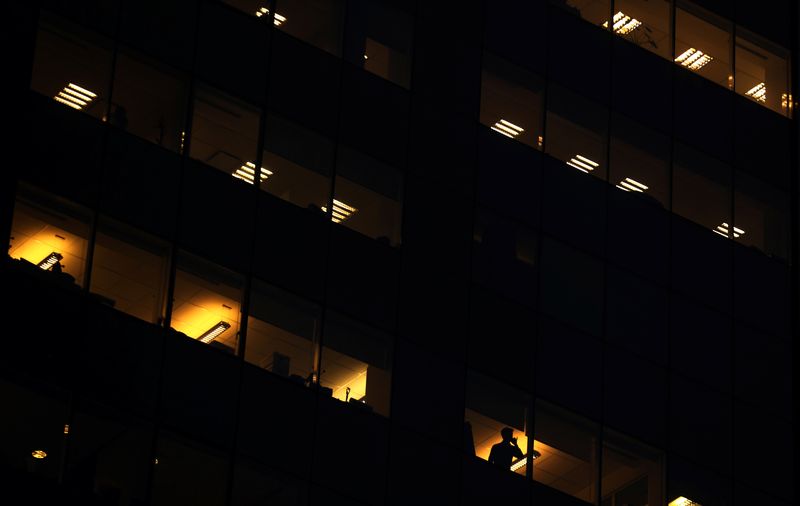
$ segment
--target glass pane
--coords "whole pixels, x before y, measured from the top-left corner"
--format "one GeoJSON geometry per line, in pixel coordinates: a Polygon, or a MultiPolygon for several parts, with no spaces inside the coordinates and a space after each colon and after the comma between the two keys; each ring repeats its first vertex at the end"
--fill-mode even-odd
{"type": "Polygon", "coordinates": [[[274,2],[271,0],[223,0],[223,2],[247,14],[268,20],[270,16],[270,8],[274,2]]]}
{"type": "Polygon", "coordinates": [[[724,237],[728,237],[731,232],[729,225],[731,209],[731,170],[729,166],[707,155],[681,144],[676,143],[673,173],[673,199],[672,206],[673,212],[699,224],[724,237]]]}
{"type": "Polygon", "coordinates": [[[585,173],[590,173],[602,180],[606,180],[606,155],[608,120],[608,112],[606,108],[555,84],[551,84],[549,89],[547,119],[547,137],[544,150],[552,156],[561,160],[571,167],[585,173]]]}
{"type": "MultiPolygon", "coordinates": [[[[258,132],[259,128],[260,112],[256,107],[207,86],[199,85],[195,95],[190,156],[250,184],[254,183],[258,132]]],[[[262,166],[260,181],[268,178],[268,172],[262,166]]]]}
{"type": "Polygon", "coordinates": [[[39,268],[53,273],[53,279],[61,279],[83,287],[90,218],[89,212],[48,194],[26,188],[20,188],[14,209],[9,254],[13,258],[23,260],[39,268]]]}
{"type": "Polygon", "coordinates": [[[268,177],[261,182],[261,189],[303,208],[322,209],[329,200],[330,190],[330,173],[334,158],[334,145],[331,140],[299,125],[274,115],[267,115],[264,137],[264,148],[262,165],[268,177]]]}
{"type": "Polygon", "coordinates": [[[233,479],[233,486],[231,502],[231,506],[254,506],[258,505],[271,506],[302,506],[308,504],[308,493],[305,481],[237,455],[233,479]]]}
{"type": "Polygon", "coordinates": [[[312,375],[319,338],[321,309],[317,305],[254,279],[250,302],[250,312],[248,320],[245,361],[285,377],[289,377],[301,384],[310,384],[314,379],[312,375]]]}
{"type": "Polygon", "coordinates": [[[631,506],[643,506],[663,504],[663,468],[661,452],[632,439],[607,429],[604,433],[601,488],[603,492],[602,506],[626,505],[631,506]]]}
{"type": "Polygon", "coordinates": [[[406,88],[410,88],[412,46],[412,38],[413,22],[411,16],[406,13],[383,4],[362,0],[353,0],[348,5],[348,25],[346,55],[347,60],[372,73],[406,88]]]}
{"type": "Polygon", "coordinates": [[[612,121],[610,157],[610,181],[620,190],[639,195],[654,201],[666,208],[669,208],[670,177],[670,168],[669,164],[671,144],[668,137],[647,128],[618,114],[613,114],[612,121]]]}
{"type": "MultiPolygon", "coordinates": [[[[348,148],[340,147],[338,160],[331,220],[370,237],[377,239],[393,246],[401,243],[401,228],[402,176],[400,172],[381,162],[364,154],[348,148]]],[[[327,213],[327,208],[321,209],[327,213]]]]}
{"type": "Polygon", "coordinates": [[[529,408],[530,404],[530,396],[519,390],[479,374],[470,372],[467,379],[465,407],[465,435],[466,451],[498,467],[525,476],[527,471],[528,455],[530,451],[528,433],[530,422],[529,408]]]}
{"type": "Polygon", "coordinates": [[[775,111],[791,118],[791,89],[789,83],[789,52],[785,49],[743,29],[737,27],[736,48],[736,72],[735,76],[737,93],[742,94],[775,111]]]}
{"type": "Polygon", "coordinates": [[[615,13],[612,23],[613,31],[618,35],[642,47],[667,59],[671,57],[670,0],[615,0],[614,7],[615,13]]]}
{"type": "Polygon", "coordinates": [[[33,64],[31,86],[33,90],[50,97],[67,107],[84,112],[98,119],[104,119],[106,114],[112,61],[111,42],[95,34],[55,16],[42,12],[36,42],[36,47],[33,64]]]}
{"type": "Polygon", "coordinates": [[[734,240],[743,244],[757,248],[769,256],[777,259],[784,260],[788,258],[789,236],[788,230],[789,222],[789,200],[787,194],[738,170],[735,176],[736,190],[734,196],[734,214],[735,218],[733,233],[734,240]]]}
{"type": "Polygon", "coordinates": [[[537,457],[534,461],[533,478],[539,482],[590,503],[596,504],[598,483],[597,470],[597,427],[592,423],[564,410],[539,400],[536,404],[534,450],[537,457]]]}
{"type": "Polygon", "coordinates": [[[130,51],[119,51],[116,61],[111,113],[112,123],[142,138],[176,152],[182,152],[187,98],[187,81],[186,77],[158,63],[130,51]]]}
{"type": "Polygon", "coordinates": [[[152,505],[172,506],[178,504],[189,504],[197,506],[218,506],[226,503],[228,471],[229,467],[227,456],[202,444],[188,441],[165,432],[159,436],[156,456],[153,462],[154,470],[151,498],[152,505]]]}
{"type": "Polygon", "coordinates": [[[608,20],[610,8],[610,0],[550,0],[551,3],[559,7],[575,14],[597,25],[601,25],[608,20]]]}
{"type": "Polygon", "coordinates": [[[385,416],[389,416],[391,383],[391,337],[382,332],[335,313],[327,313],[323,341],[320,383],[323,387],[322,391],[341,401],[356,405],[360,408],[370,410],[385,416]]]}
{"type": "Polygon", "coordinates": [[[337,56],[341,56],[341,46],[344,4],[344,0],[279,0],[274,22],[275,26],[289,34],[337,56]]]}
{"type": "Polygon", "coordinates": [[[681,2],[676,10],[676,23],[675,62],[725,87],[733,89],[733,74],[731,64],[731,55],[732,47],[730,22],[712,14],[692,4],[681,2]]]}
{"type": "Polygon", "coordinates": [[[539,77],[488,53],[484,53],[482,67],[480,122],[499,134],[511,138],[538,149],[542,148],[542,134],[544,81],[539,77]]]}
{"type": "Polygon", "coordinates": [[[98,228],[94,250],[91,281],[91,291],[107,298],[109,303],[119,310],[152,323],[160,323],[163,313],[164,299],[168,269],[168,244],[111,220],[103,219],[98,228]]]}
{"type": "Polygon", "coordinates": [[[228,270],[182,252],[179,257],[176,273],[171,324],[172,328],[206,344],[233,353],[237,351],[241,308],[241,302],[243,281],[241,276],[228,270]]]}

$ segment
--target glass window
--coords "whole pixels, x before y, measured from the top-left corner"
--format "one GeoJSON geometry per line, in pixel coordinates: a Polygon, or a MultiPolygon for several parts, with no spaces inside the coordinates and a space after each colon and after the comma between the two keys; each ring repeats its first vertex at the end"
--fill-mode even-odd
{"type": "Polygon", "coordinates": [[[273,0],[223,0],[223,2],[245,13],[264,19],[269,19],[271,9],[270,9],[274,2],[273,0]]]}
{"type": "Polygon", "coordinates": [[[733,88],[733,75],[731,63],[732,42],[731,37],[731,23],[698,7],[686,2],[679,2],[676,11],[676,34],[674,62],[715,82],[728,88],[733,88]]]}
{"type": "Polygon", "coordinates": [[[737,93],[742,94],[775,111],[791,118],[792,107],[791,90],[789,80],[790,73],[789,52],[785,49],[741,28],[737,27],[735,59],[736,63],[735,86],[737,93]]]}
{"type": "Polygon", "coordinates": [[[543,137],[542,122],[544,81],[539,77],[488,53],[484,53],[482,67],[480,122],[500,134],[538,149],[542,148],[543,137]]]}
{"type": "Polygon", "coordinates": [[[661,452],[616,432],[611,430],[604,431],[601,488],[603,495],[601,506],[615,506],[619,505],[642,506],[663,504],[663,468],[661,452]]]}
{"type": "Polygon", "coordinates": [[[321,309],[317,305],[254,279],[251,292],[245,355],[246,361],[277,374],[294,380],[299,383],[308,384],[314,380],[311,372],[316,372],[317,351],[319,338],[321,309]]]}
{"type": "Polygon", "coordinates": [[[274,22],[275,26],[289,34],[337,56],[341,56],[341,46],[344,5],[344,0],[280,0],[277,6],[274,22]]]}
{"type": "Polygon", "coordinates": [[[321,361],[320,382],[323,392],[341,401],[356,405],[360,408],[370,410],[388,417],[390,408],[391,376],[391,337],[380,331],[335,313],[328,312],[326,318],[321,361]]]}
{"type": "MultiPolygon", "coordinates": [[[[258,108],[205,85],[199,85],[195,95],[190,150],[190,156],[250,184],[255,182],[255,166],[260,115],[258,108]]],[[[266,179],[269,174],[262,166],[260,173],[260,181],[266,179]]]]}
{"type": "Polygon", "coordinates": [[[40,15],[40,21],[33,64],[31,86],[33,90],[50,97],[67,107],[84,112],[98,119],[105,119],[108,98],[112,59],[111,42],[97,35],[43,11],[40,15]]]}
{"type": "Polygon", "coordinates": [[[666,136],[643,126],[621,115],[613,114],[612,120],[610,156],[610,181],[620,190],[640,195],[656,202],[669,209],[670,175],[670,139],[666,136]]]}
{"type": "Polygon", "coordinates": [[[787,194],[771,186],[740,171],[736,171],[735,178],[736,190],[734,194],[734,222],[733,237],[735,241],[755,248],[774,258],[784,260],[788,258],[788,247],[789,235],[788,230],[789,200],[787,194]]]}
{"type": "Polygon", "coordinates": [[[550,84],[546,122],[547,128],[547,137],[545,141],[545,152],[561,160],[571,167],[585,173],[589,173],[606,181],[606,155],[608,120],[608,112],[606,108],[555,84],[550,84]]]}
{"type": "Polygon", "coordinates": [[[347,36],[346,59],[372,73],[406,88],[410,88],[412,47],[412,34],[413,24],[412,17],[406,13],[383,4],[364,0],[352,0],[348,5],[348,15],[349,19],[347,36]]]}
{"type": "Polygon", "coordinates": [[[196,442],[192,442],[165,431],[159,435],[156,455],[153,461],[153,479],[151,495],[151,504],[169,506],[177,504],[190,504],[198,506],[214,506],[226,503],[228,472],[229,468],[228,455],[196,442]]]}
{"type": "Polygon", "coordinates": [[[182,252],[178,258],[175,280],[171,321],[172,328],[206,344],[233,353],[237,350],[241,310],[241,304],[243,280],[241,276],[228,270],[182,252]]]}
{"type": "MultiPolygon", "coordinates": [[[[521,391],[482,375],[470,372],[467,378],[465,406],[465,451],[498,467],[526,476],[530,453],[530,441],[528,437],[531,419],[529,411],[530,396],[521,391]]],[[[532,453],[535,459],[537,453],[532,453]]]]}
{"type": "Polygon", "coordinates": [[[610,0],[550,0],[550,3],[575,14],[595,24],[600,25],[607,22],[610,9],[610,0]]]}
{"type": "MultiPolygon", "coordinates": [[[[399,171],[367,155],[345,147],[340,147],[338,151],[338,159],[331,219],[335,223],[339,223],[351,229],[394,246],[400,245],[401,239],[402,176],[399,171]]],[[[322,211],[328,212],[325,206],[322,211]]]]}
{"type": "Polygon", "coordinates": [[[597,470],[597,437],[598,429],[596,425],[573,414],[542,401],[537,401],[534,426],[534,460],[533,476],[534,480],[590,503],[596,504],[598,483],[597,470]]]}
{"type": "Polygon", "coordinates": [[[328,201],[331,189],[330,173],[334,158],[334,145],[331,140],[299,125],[274,115],[268,115],[264,135],[264,148],[262,166],[266,176],[261,182],[261,189],[303,208],[322,209],[328,201]]]}
{"type": "Polygon", "coordinates": [[[121,50],[117,56],[110,118],[115,125],[149,141],[176,152],[182,152],[187,98],[187,79],[177,72],[133,52],[121,50]]]}
{"type": "Polygon", "coordinates": [[[729,237],[730,232],[731,194],[731,168],[722,162],[682,144],[676,143],[674,155],[673,180],[673,195],[672,208],[673,212],[699,224],[724,237],[729,237]]]}
{"type": "Polygon", "coordinates": [[[15,205],[9,253],[12,258],[23,260],[39,268],[50,272],[71,283],[83,286],[85,273],[90,217],[89,212],[56,197],[25,187],[20,187],[15,205]]]}
{"type": "Polygon", "coordinates": [[[99,224],[94,246],[91,281],[91,291],[107,298],[109,303],[119,310],[152,323],[160,323],[163,313],[168,266],[168,245],[164,242],[108,219],[102,219],[99,224]]]}
{"type": "Polygon", "coordinates": [[[619,36],[667,59],[671,56],[670,0],[615,0],[614,5],[615,12],[612,22],[613,31],[619,36]]]}
{"type": "Polygon", "coordinates": [[[308,502],[308,493],[305,481],[263,465],[253,460],[237,455],[233,478],[233,488],[230,505],[237,506],[271,505],[278,506],[305,506],[308,502]]]}

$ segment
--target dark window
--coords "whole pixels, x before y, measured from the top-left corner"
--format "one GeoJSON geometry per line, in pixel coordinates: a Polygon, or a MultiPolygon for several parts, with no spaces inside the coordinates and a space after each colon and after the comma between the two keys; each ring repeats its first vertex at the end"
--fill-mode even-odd
{"type": "Polygon", "coordinates": [[[549,0],[552,4],[573,13],[594,24],[601,25],[607,23],[610,7],[610,0],[549,0]]]}
{"type": "Polygon", "coordinates": [[[601,476],[602,506],[613,506],[618,505],[639,506],[663,504],[663,482],[662,455],[660,451],[611,430],[605,430],[603,436],[603,452],[601,476]]]}
{"type": "Polygon", "coordinates": [[[748,246],[754,247],[771,257],[783,260],[788,259],[789,237],[789,199],[786,193],[740,171],[736,171],[735,175],[734,212],[734,223],[733,236],[734,240],[748,246]]]}
{"type": "Polygon", "coordinates": [[[612,119],[610,158],[610,171],[609,182],[614,184],[620,190],[638,195],[669,209],[670,181],[670,155],[671,143],[668,137],[641,125],[621,115],[613,114],[612,119]]]}
{"type": "Polygon", "coordinates": [[[342,34],[344,6],[344,0],[279,0],[273,24],[281,30],[291,35],[337,56],[341,55],[342,34]]]}
{"type": "Polygon", "coordinates": [[[724,237],[734,237],[735,230],[731,225],[731,167],[716,159],[682,144],[676,144],[674,154],[672,211],[724,237]]]}

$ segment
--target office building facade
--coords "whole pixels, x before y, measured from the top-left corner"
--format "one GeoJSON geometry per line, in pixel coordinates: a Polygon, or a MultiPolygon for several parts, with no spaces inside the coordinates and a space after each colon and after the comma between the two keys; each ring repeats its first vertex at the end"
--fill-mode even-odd
{"type": "Polygon", "coordinates": [[[348,505],[471,504],[724,506],[735,504],[790,505],[794,499],[793,337],[798,335],[798,254],[797,3],[786,0],[752,3],[714,0],[494,0],[453,3],[374,0],[47,1],[10,7],[15,31],[7,99],[19,113],[10,147],[18,154],[3,175],[1,228],[9,242],[2,269],[8,341],[0,359],[3,410],[0,452],[8,492],[44,504],[348,505]]]}

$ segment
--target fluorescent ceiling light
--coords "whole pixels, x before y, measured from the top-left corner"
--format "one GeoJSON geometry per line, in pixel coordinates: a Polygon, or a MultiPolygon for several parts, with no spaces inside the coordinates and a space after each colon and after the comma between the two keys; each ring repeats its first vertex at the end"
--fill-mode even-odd
{"type": "Polygon", "coordinates": [[[63,104],[78,110],[80,110],[89,105],[89,103],[97,97],[96,94],[84,88],[73,83],[68,83],[68,85],[53,98],[57,101],[63,104]]]}
{"type": "Polygon", "coordinates": [[[588,173],[592,171],[599,166],[599,164],[579,154],[577,154],[567,162],[567,165],[571,166],[583,172],[588,173]]]}
{"type": "Polygon", "coordinates": [[[626,178],[616,185],[616,187],[626,191],[645,192],[649,187],[631,178],[626,178]]]}
{"type": "MultiPolygon", "coordinates": [[[[730,237],[729,225],[725,222],[713,229],[713,231],[719,235],[728,238],[730,237]]],[[[746,233],[745,231],[739,228],[734,226],[733,229],[733,237],[737,238],[746,233]]]]}
{"type": "Polygon", "coordinates": [[[60,261],[64,257],[60,253],[52,252],[46,257],[37,264],[38,267],[44,270],[49,270],[60,261]]]}
{"type": "Polygon", "coordinates": [[[196,339],[204,343],[209,343],[214,340],[232,326],[230,324],[224,321],[220,321],[196,339]]]}
{"type": "Polygon", "coordinates": [[[506,136],[510,138],[515,138],[525,130],[521,127],[503,119],[501,119],[493,125],[491,129],[506,136]]]}
{"type": "MultiPolygon", "coordinates": [[[[514,472],[523,467],[527,464],[527,456],[523,456],[520,460],[512,464],[510,470],[514,472]]],[[[534,460],[541,456],[541,453],[536,450],[532,450],[532,460],[534,460]]]]}
{"type": "MultiPolygon", "coordinates": [[[[332,218],[331,218],[334,223],[340,223],[348,218],[357,211],[357,208],[351,206],[334,198],[333,203],[332,218]]],[[[327,212],[327,208],[323,205],[321,208],[323,212],[327,212]]]]}
{"type": "MultiPolygon", "coordinates": [[[[276,12],[275,14],[274,25],[276,26],[280,26],[288,19],[284,16],[283,16],[276,12]]],[[[254,14],[258,17],[261,17],[265,15],[269,16],[270,12],[266,7],[262,7],[254,14]]]]}
{"type": "Polygon", "coordinates": [[[31,454],[33,458],[39,459],[43,459],[47,457],[47,453],[43,450],[33,450],[31,454]]]}
{"type": "Polygon", "coordinates": [[[750,97],[759,102],[766,102],[766,90],[765,83],[761,82],[755,86],[745,93],[745,95],[750,97]]]}
{"type": "MultiPolygon", "coordinates": [[[[613,16],[613,31],[618,34],[625,35],[631,32],[641,26],[642,22],[623,13],[620,11],[613,16]]],[[[601,25],[605,28],[608,28],[608,20],[601,25]]]]}
{"type": "MultiPolygon", "coordinates": [[[[255,164],[251,162],[246,162],[231,175],[250,184],[254,184],[255,174],[255,164]]],[[[262,166],[260,170],[260,182],[265,181],[270,176],[274,174],[273,172],[267,169],[262,166]]]]}
{"type": "Polygon", "coordinates": [[[677,497],[677,498],[670,502],[668,506],[701,506],[700,504],[682,496],[677,497]]]}
{"type": "Polygon", "coordinates": [[[713,60],[713,57],[698,50],[693,47],[688,49],[674,60],[677,63],[692,70],[696,71],[698,70],[713,60]]]}

